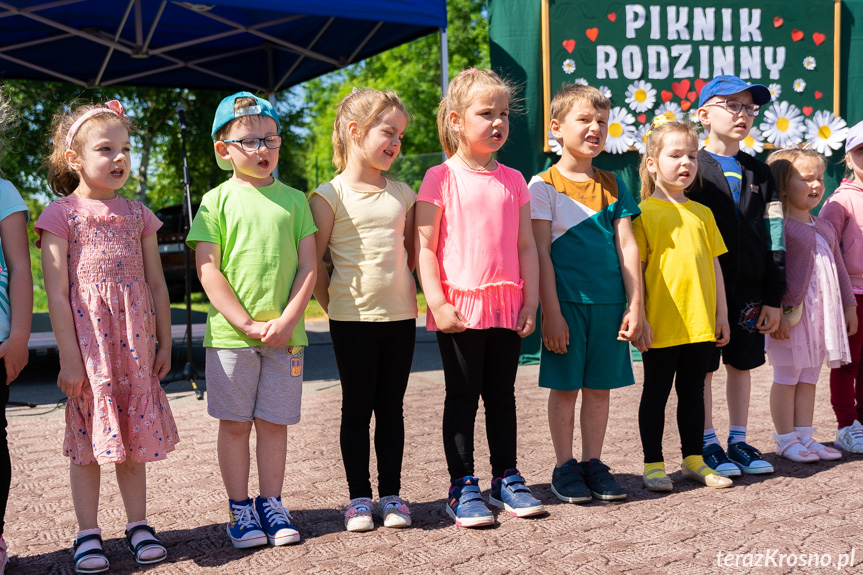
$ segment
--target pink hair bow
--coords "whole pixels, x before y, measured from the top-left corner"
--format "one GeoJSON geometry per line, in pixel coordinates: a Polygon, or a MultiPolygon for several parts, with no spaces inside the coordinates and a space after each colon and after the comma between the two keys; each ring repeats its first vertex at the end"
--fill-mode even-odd
{"type": "Polygon", "coordinates": [[[65,139],[65,146],[67,150],[71,148],[72,141],[77,132],[86,120],[95,115],[103,113],[113,113],[121,117],[126,117],[122,104],[117,100],[112,100],[105,103],[103,107],[93,108],[79,117],[70,128],[65,139]]]}

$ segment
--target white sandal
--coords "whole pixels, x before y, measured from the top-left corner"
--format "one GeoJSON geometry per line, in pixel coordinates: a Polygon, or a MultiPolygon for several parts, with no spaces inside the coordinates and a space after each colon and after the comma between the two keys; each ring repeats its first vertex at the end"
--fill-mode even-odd
{"type": "Polygon", "coordinates": [[[783,445],[779,441],[775,435],[773,439],[777,439],[777,455],[795,462],[810,463],[821,460],[817,453],[808,451],[804,445],[797,439],[792,439],[783,445]]]}
{"type": "Polygon", "coordinates": [[[834,448],[823,445],[816,441],[811,436],[807,440],[802,442],[802,444],[809,452],[814,453],[822,460],[829,461],[842,459],[842,455],[840,451],[834,448]]]}

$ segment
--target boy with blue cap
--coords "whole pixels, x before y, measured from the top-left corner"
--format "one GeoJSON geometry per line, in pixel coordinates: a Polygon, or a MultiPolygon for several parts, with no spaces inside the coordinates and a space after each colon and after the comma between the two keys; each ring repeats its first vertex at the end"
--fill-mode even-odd
{"type": "Polygon", "coordinates": [[[216,112],[212,130],[215,155],[220,167],[232,171],[232,178],[205,194],[186,241],[195,252],[198,275],[210,301],[205,337],[208,413],[219,420],[217,448],[221,473],[229,499],[230,520],[226,529],[234,547],[243,548],[267,544],[280,545],[299,542],[299,535],[280,497],[284,480],[288,425],[299,422],[302,385],[303,351],[308,342],[302,317],[316,281],[316,259],[313,218],[303,193],[276,181],[271,174],[277,165],[281,142],[279,118],[270,103],[245,91],[223,99],[216,112]],[[256,450],[260,495],[249,499],[250,435],[253,425],[257,436],[256,450]]]}
{"type": "Polygon", "coordinates": [[[730,342],[724,348],[717,348],[705,384],[705,425],[703,458],[709,466],[726,477],[740,476],[741,471],[751,474],[773,473],[773,466],[762,458],[760,452],[745,442],[750,398],[750,370],[764,364],[765,336],[777,330],[781,311],[781,301],[785,288],[785,256],[782,207],[777,189],[768,165],[740,151],[740,144],[748,135],[760,108],[771,101],[770,91],[763,85],[749,84],[735,76],[722,75],[705,84],[700,94],[698,118],[709,133],[708,143],[698,154],[698,176],[689,196],[711,209],[728,250],[719,260],[724,278],[731,332],[730,342]],[[724,450],[716,437],[712,417],[712,373],[719,368],[720,353],[726,366],[729,425],[728,450],[724,450]]]}

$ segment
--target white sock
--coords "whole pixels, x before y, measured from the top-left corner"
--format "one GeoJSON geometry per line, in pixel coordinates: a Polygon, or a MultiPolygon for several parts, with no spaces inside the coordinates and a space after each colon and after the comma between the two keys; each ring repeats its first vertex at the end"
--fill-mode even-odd
{"type": "Polygon", "coordinates": [[[716,444],[719,445],[720,443],[716,435],[714,428],[704,429],[703,440],[703,446],[705,447],[712,444],[716,444]]]}
{"type": "MultiPolygon", "coordinates": [[[[165,556],[166,552],[161,548],[153,545],[143,547],[139,555],[140,559],[146,561],[150,561],[165,556]]],[[[132,534],[131,539],[133,547],[138,545],[142,541],[153,538],[149,531],[141,529],[132,534]]],[[[136,522],[127,524],[126,529],[127,531],[139,525],[147,525],[147,519],[136,522]]]]}
{"type": "Polygon", "coordinates": [[[798,439],[805,445],[812,437],[816,429],[812,427],[795,427],[794,430],[798,439]]]}
{"type": "Polygon", "coordinates": [[[774,437],[777,443],[777,447],[781,450],[783,449],[791,442],[798,439],[797,433],[793,432],[783,434],[775,434],[774,437]]]}
{"type": "Polygon", "coordinates": [[[729,425],[729,431],[728,444],[730,445],[739,442],[745,442],[746,438],[747,427],[743,426],[729,425]]]}
{"type": "MultiPolygon", "coordinates": [[[[95,570],[106,566],[107,560],[101,557],[89,556],[81,561],[79,567],[88,570],[95,570]]],[[[97,549],[103,549],[98,539],[93,539],[81,543],[75,550],[76,555],[82,552],[97,549]]],[[[101,535],[101,528],[95,528],[77,532],[76,539],[89,535],[101,535]]]]}

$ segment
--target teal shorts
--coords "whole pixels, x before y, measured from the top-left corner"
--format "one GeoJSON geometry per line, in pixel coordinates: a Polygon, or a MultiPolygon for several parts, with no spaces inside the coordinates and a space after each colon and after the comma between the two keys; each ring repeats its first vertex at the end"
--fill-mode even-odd
{"type": "Polygon", "coordinates": [[[603,390],[624,387],[634,384],[630,343],[617,340],[621,319],[626,306],[622,304],[588,304],[568,302],[560,302],[561,312],[568,326],[570,343],[565,354],[558,354],[550,351],[542,344],[538,386],[563,391],[578,390],[584,388],[603,390]]]}

